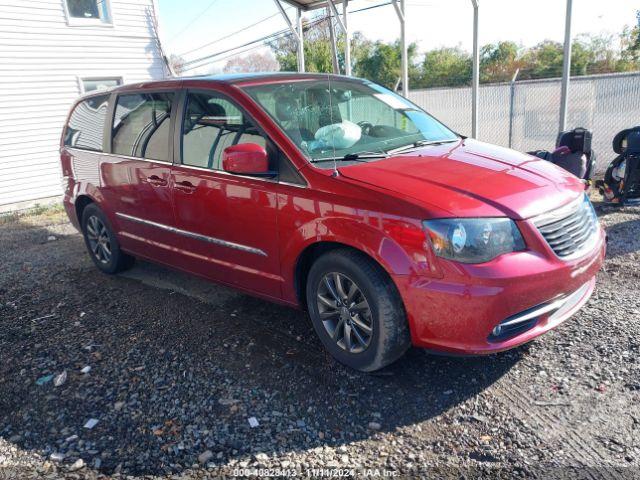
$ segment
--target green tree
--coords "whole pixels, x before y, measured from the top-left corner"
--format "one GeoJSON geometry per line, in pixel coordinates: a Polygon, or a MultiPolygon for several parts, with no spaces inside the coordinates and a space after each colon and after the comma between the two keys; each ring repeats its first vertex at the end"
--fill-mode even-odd
{"type": "MultiPolygon", "coordinates": [[[[326,17],[320,20],[307,21],[303,24],[304,38],[305,68],[307,72],[316,73],[333,73],[332,52],[329,31],[329,21],[326,17]]],[[[297,71],[297,42],[288,35],[269,44],[280,66],[280,71],[297,71]]],[[[341,72],[345,72],[344,65],[345,60],[344,56],[345,38],[343,34],[337,33],[337,45],[338,61],[341,72]]],[[[353,51],[357,51],[359,42],[364,42],[364,37],[358,32],[352,36],[351,46],[353,51]]],[[[339,32],[339,28],[334,24],[334,28],[339,32]]]]}
{"type": "Polygon", "coordinates": [[[440,87],[449,86],[460,86],[468,84],[471,80],[472,62],[471,55],[458,47],[444,47],[427,51],[419,68],[419,77],[416,84],[411,85],[420,88],[440,87]]]}
{"type": "MultiPolygon", "coordinates": [[[[511,41],[503,41],[481,47],[480,68],[482,83],[510,81],[516,70],[520,70],[519,80],[558,77],[562,74],[564,56],[562,43],[546,40],[530,48],[524,48],[511,41]]],[[[612,36],[580,34],[573,40],[571,74],[578,75],[636,70],[640,69],[640,11],[637,11],[636,26],[625,28],[621,35],[621,50],[614,49],[612,36]]],[[[411,44],[409,48],[409,75],[411,88],[423,88],[468,85],[471,79],[472,61],[470,54],[458,47],[444,47],[428,51],[418,60],[417,44],[411,44]]],[[[352,59],[355,75],[369,79],[393,89],[399,86],[401,75],[401,60],[400,45],[398,41],[390,43],[369,40],[358,31],[352,38],[352,59]]],[[[305,59],[307,72],[332,72],[332,65],[328,18],[305,22],[305,59]]],[[[271,46],[282,71],[297,71],[297,44],[289,37],[272,42],[271,46]]],[[[341,70],[344,71],[344,36],[338,32],[338,58],[341,70]]]]}
{"type": "MultiPolygon", "coordinates": [[[[358,52],[357,59],[354,72],[356,76],[363,77],[394,90],[399,85],[401,77],[401,49],[400,42],[386,43],[378,41],[366,45],[362,45],[358,52]]],[[[409,76],[409,81],[410,85],[419,80],[419,69],[415,66],[414,61],[417,54],[417,45],[413,43],[408,46],[409,76]]]]}
{"type": "MultiPolygon", "coordinates": [[[[315,73],[332,71],[331,48],[328,31],[328,20],[325,18],[320,21],[314,20],[304,22],[303,27],[305,42],[304,47],[306,71],[315,73]]],[[[285,36],[269,44],[279,64],[282,71],[297,71],[297,44],[294,38],[290,36],[285,36]]]]}
{"type": "Polygon", "coordinates": [[[613,40],[612,36],[600,35],[582,34],[575,39],[572,46],[572,64],[571,71],[572,75],[583,75],[599,73],[608,73],[617,71],[618,55],[612,48],[613,40]]]}
{"type": "Polygon", "coordinates": [[[572,42],[571,75],[586,75],[590,66],[594,61],[594,53],[589,42],[589,38],[580,38],[572,42]]]}
{"type": "Polygon", "coordinates": [[[545,40],[536,45],[525,52],[522,58],[523,62],[523,68],[520,78],[525,79],[530,78],[534,79],[539,78],[546,78],[559,76],[562,72],[563,58],[563,44],[549,40],[545,40]]]}
{"type": "Polygon", "coordinates": [[[636,25],[633,27],[625,27],[621,35],[621,48],[622,46],[618,69],[622,71],[629,70],[636,70],[640,69],[640,9],[636,13],[636,25]]]}
{"type": "Polygon", "coordinates": [[[520,48],[515,42],[507,41],[502,41],[495,44],[489,44],[482,47],[480,53],[480,82],[503,82],[511,80],[515,72],[518,68],[522,68],[523,64],[520,58],[520,48]]]}

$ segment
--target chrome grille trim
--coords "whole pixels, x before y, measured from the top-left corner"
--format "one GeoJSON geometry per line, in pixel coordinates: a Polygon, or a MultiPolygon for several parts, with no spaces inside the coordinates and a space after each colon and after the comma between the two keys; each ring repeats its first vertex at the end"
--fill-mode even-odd
{"type": "Polygon", "coordinates": [[[587,196],[583,195],[569,204],[553,211],[539,216],[532,221],[549,246],[560,259],[567,260],[576,258],[591,250],[596,244],[598,237],[598,220],[590,201],[587,196]]]}
{"type": "Polygon", "coordinates": [[[546,316],[548,321],[552,321],[558,318],[561,318],[581,301],[591,286],[592,282],[587,282],[576,290],[568,294],[562,295],[546,302],[530,308],[512,316],[507,318],[494,327],[492,333],[488,336],[487,340],[492,343],[509,340],[530,330],[536,326],[541,318],[546,316]]]}

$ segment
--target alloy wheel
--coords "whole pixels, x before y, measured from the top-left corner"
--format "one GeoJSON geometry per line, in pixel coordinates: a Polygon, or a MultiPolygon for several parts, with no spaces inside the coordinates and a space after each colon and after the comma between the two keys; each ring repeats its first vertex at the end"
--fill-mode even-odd
{"type": "Polygon", "coordinates": [[[91,215],[87,221],[87,236],[90,248],[92,253],[99,262],[103,264],[108,264],[110,261],[112,256],[111,245],[107,229],[101,219],[94,215],[91,215]]]}
{"type": "Polygon", "coordinates": [[[339,347],[350,353],[359,353],[365,350],[371,342],[373,334],[373,322],[371,309],[367,300],[362,291],[354,281],[342,273],[330,272],[323,277],[317,289],[317,304],[320,317],[328,334],[339,347]]]}

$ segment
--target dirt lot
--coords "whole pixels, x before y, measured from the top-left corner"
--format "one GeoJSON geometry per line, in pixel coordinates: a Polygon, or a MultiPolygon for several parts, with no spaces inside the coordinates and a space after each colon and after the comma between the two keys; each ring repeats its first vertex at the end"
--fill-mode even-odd
{"type": "Polygon", "coordinates": [[[610,237],[608,259],[594,295],[583,310],[557,330],[524,347],[503,354],[480,358],[443,358],[414,349],[398,363],[372,376],[349,371],[325,356],[304,313],[274,305],[141,261],[127,274],[108,278],[93,267],[80,237],[60,211],[0,220],[0,478],[172,475],[181,478],[202,478],[269,466],[266,472],[318,476],[317,468],[344,469],[353,474],[418,474],[431,477],[497,477],[638,478],[640,467],[640,209],[598,211],[610,237]],[[62,371],[67,377],[60,387],[53,384],[62,371]],[[92,429],[83,427],[91,418],[99,421],[92,429]],[[249,426],[253,416],[259,426],[249,426]]]}

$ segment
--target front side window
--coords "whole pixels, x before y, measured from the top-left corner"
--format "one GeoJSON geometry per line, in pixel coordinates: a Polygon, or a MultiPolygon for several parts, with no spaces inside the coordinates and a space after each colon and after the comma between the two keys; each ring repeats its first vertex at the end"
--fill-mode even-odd
{"type": "Polygon", "coordinates": [[[102,95],[89,98],[79,103],[73,111],[70,117],[69,122],[65,131],[64,142],[65,146],[101,152],[103,150],[104,124],[108,109],[109,95],[102,95]]]}
{"type": "Polygon", "coordinates": [[[112,153],[116,154],[163,161],[171,161],[169,145],[172,106],[174,93],[141,93],[133,94],[119,95],[117,101],[112,129],[112,153]]]}
{"type": "Polygon", "coordinates": [[[66,4],[69,20],[74,21],[81,21],[111,23],[111,21],[108,0],[66,0],[66,4]]]}
{"type": "Polygon", "coordinates": [[[336,79],[324,80],[313,79],[306,81],[274,83],[245,87],[245,91],[272,117],[279,126],[312,162],[320,162],[329,158],[340,158],[352,155],[360,155],[363,161],[368,154],[386,154],[390,151],[426,142],[446,142],[458,140],[457,135],[411,102],[385,88],[367,81],[353,81],[336,79]]]}
{"type": "Polygon", "coordinates": [[[194,93],[190,92],[187,97],[187,103],[182,132],[182,164],[216,170],[222,169],[222,155],[225,149],[230,146],[245,143],[254,143],[266,147],[266,140],[259,132],[254,123],[233,103],[220,95],[209,93],[194,93]]]}

